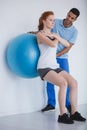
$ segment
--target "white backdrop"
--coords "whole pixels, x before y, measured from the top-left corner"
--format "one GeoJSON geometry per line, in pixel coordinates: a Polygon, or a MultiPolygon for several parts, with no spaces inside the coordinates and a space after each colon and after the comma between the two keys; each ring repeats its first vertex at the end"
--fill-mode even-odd
{"type": "MultiPolygon", "coordinates": [[[[8,41],[14,37],[20,34],[28,32],[28,31],[37,30],[38,20],[42,12],[47,10],[51,10],[55,12],[55,16],[58,18],[65,18],[67,13],[72,7],[76,7],[80,10],[81,14],[77,21],[75,22],[75,26],[76,26],[79,32],[78,38],[76,44],[72,49],[70,52],[69,57],[71,74],[76,78],[79,84],[78,104],[83,104],[87,103],[87,87],[86,89],[87,84],[86,75],[87,71],[86,66],[87,66],[86,55],[86,50],[87,46],[86,41],[86,33],[87,35],[86,26],[87,21],[86,14],[86,5],[87,1],[85,0],[33,0],[0,0],[0,116],[15,114],[20,113],[24,113],[36,111],[41,109],[46,103],[46,92],[44,86],[45,86],[41,81],[39,77],[37,78],[31,79],[27,79],[19,77],[12,73],[8,68],[5,60],[5,56],[6,48],[8,44],[8,41]]],[[[58,89],[56,87],[56,95],[58,89]]],[[[58,108],[58,103],[57,106],[58,108]]]]}

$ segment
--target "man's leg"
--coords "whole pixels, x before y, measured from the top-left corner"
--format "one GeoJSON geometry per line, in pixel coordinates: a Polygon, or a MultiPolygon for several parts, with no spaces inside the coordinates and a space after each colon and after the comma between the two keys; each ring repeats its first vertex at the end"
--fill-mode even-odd
{"type": "Polygon", "coordinates": [[[47,92],[48,100],[48,104],[49,104],[55,107],[56,104],[55,93],[54,85],[48,82],[47,83],[47,92]]]}
{"type": "Polygon", "coordinates": [[[48,82],[47,83],[47,98],[48,96],[47,106],[46,107],[42,109],[42,113],[43,112],[55,109],[56,101],[55,96],[55,92],[54,85],[48,82]]]}
{"type": "MultiPolygon", "coordinates": [[[[69,73],[69,66],[68,59],[57,58],[57,63],[59,63],[60,67],[61,68],[67,72],[69,73]]],[[[70,87],[68,85],[66,96],[66,107],[68,108],[70,105],[70,101],[69,97],[70,91],[70,87]]]]}

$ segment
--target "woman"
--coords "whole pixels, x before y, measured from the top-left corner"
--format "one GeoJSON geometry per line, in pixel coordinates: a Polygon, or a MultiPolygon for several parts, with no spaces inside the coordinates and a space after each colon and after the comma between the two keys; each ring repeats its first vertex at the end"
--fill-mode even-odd
{"type": "Polygon", "coordinates": [[[52,27],[53,29],[54,23],[54,13],[51,11],[47,11],[42,14],[39,20],[38,31],[37,36],[38,46],[40,50],[40,56],[38,61],[38,65],[37,66],[38,72],[42,80],[45,80],[54,84],[59,87],[58,102],[59,102],[60,114],[58,118],[58,122],[69,124],[73,124],[74,122],[73,120],[81,121],[85,121],[86,119],[82,117],[80,113],[77,112],[77,99],[78,87],[77,82],[71,75],[64,71],[60,68],[58,67],[58,63],[56,61],[56,51],[58,42],[61,42],[65,47],[69,47],[69,43],[58,35],[54,33],[51,32],[52,27]],[[70,90],[71,90],[70,94],[71,108],[71,114],[69,118],[66,112],[66,108],[65,106],[66,92],[68,84],[70,86],[70,90]]]}

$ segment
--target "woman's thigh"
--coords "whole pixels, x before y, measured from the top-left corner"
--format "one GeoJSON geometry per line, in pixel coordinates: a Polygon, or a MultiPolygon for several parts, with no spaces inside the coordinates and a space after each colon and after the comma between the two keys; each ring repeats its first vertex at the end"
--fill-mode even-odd
{"type": "Polygon", "coordinates": [[[64,71],[62,71],[59,73],[56,72],[52,70],[50,71],[45,75],[43,79],[54,84],[58,86],[62,86],[63,85],[67,86],[67,84],[66,80],[62,75],[61,73],[64,71]]]}
{"type": "Polygon", "coordinates": [[[77,85],[77,81],[75,80],[73,76],[72,76],[68,73],[66,71],[62,71],[61,73],[60,71],[60,76],[62,76],[67,82],[70,87],[75,86],[77,85]]]}

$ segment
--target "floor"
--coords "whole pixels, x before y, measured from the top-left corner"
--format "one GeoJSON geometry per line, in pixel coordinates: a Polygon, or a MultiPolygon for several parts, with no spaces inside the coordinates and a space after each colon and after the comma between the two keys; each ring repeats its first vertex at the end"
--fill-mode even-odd
{"type": "MultiPolygon", "coordinates": [[[[41,113],[43,112],[37,112],[22,114],[15,115],[9,116],[0,117],[0,130],[87,130],[87,121],[85,122],[77,122],[76,120],[74,124],[66,125],[68,124],[62,124],[57,122],[58,114],[59,113],[57,109],[55,110],[54,110],[47,112],[41,113]]],[[[81,105],[79,106],[79,110],[82,114],[83,115],[87,118],[87,104],[83,105],[81,105]]]]}

